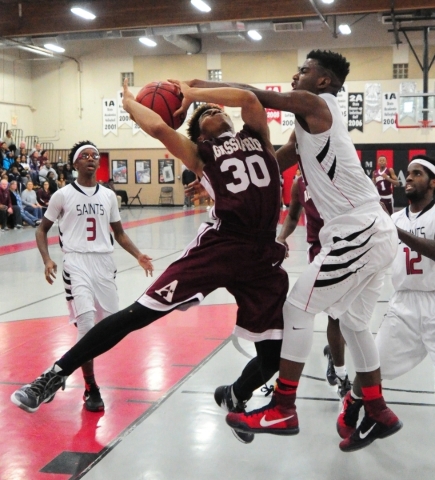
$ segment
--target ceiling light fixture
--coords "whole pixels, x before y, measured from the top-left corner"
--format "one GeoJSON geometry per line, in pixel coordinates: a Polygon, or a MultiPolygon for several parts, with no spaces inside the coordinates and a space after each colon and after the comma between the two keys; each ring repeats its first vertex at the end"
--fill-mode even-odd
{"type": "Polygon", "coordinates": [[[138,40],[143,44],[149,47],[156,47],[157,45],[157,43],[153,40],[147,37],[142,37],[138,40]]]}
{"type": "Polygon", "coordinates": [[[71,7],[71,12],[83,18],[88,20],[92,20],[96,18],[96,16],[92,13],[86,10],[79,7],[73,7],[72,9],[71,7]]]}
{"type": "Polygon", "coordinates": [[[351,33],[351,29],[349,25],[347,24],[340,24],[338,28],[341,34],[346,35],[352,34],[351,33]]]}
{"type": "Polygon", "coordinates": [[[262,38],[261,34],[258,31],[254,30],[250,30],[247,32],[249,37],[253,40],[258,41],[262,39],[262,38]]]}
{"type": "Polygon", "coordinates": [[[61,53],[65,52],[65,50],[64,48],[54,44],[46,43],[48,44],[44,44],[44,48],[45,48],[48,50],[55,51],[53,52],[61,53]]]}
{"type": "Polygon", "coordinates": [[[211,10],[211,9],[204,1],[200,0],[191,0],[191,4],[201,11],[204,12],[210,12],[211,10]]]}

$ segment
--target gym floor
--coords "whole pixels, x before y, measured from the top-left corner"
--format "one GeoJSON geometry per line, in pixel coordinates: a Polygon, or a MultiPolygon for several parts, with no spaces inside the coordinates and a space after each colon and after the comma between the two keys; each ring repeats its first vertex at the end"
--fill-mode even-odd
{"type": "MultiPolygon", "coordinates": [[[[434,478],[435,410],[433,365],[427,358],[413,371],[394,381],[384,382],[384,394],[387,401],[404,423],[404,428],[394,436],[378,441],[356,453],[341,453],[334,423],[339,410],[338,396],[325,380],[326,315],[316,317],[313,348],[300,385],[297,403],[301,432],[292,438],[258,434],[250,446],[237,442],[225,422],[225,412],[214,403],[213,392],[217,386],[232,383],[254,352],[253,345],[246,341],[235,342],[231,335],[236,309],[233,297],[224,290],[215,291],[199,306],[184,312],[174,312],[149,327],[131,334],[112,350],[96,360],[96,374],[106,406],[104,413],[89,413],[82,407],[83,381],[79,370],[68,379],[66,391],[58,393],[52,403],[43,406],[31,415],[15,407],[8,399],[13,391],[36,377],[75,343],[75,328],[69,325],[61,275],[52,286],[45,282],[42,263],[34,241],[34,229],[28,228],[0,233],[0,269],[2,277],[0,320],[1,369],[0,374],[0,480],[126,479],[167,480],[262,479],[266,478],[307,480],[390,479],[430,480],[434,478]]],[[[121,214],[125,229],[142,251],[154,258],[155,277],[180,255],[209,213],[203,207],[191,209],[156,207],[124,209],[121,214]]],[[[117,245],[113,254],[118,270],[117,281],[121,308],[131,304],[151,282],[133,258],[117,245]]],[[[283,265],[289,275],[291,287],[306,264],[305,228],[302,221],[289,241],[290,255],[283,265]]],[[[388,275],[372,320],[372,332],[377,331],[392,291],[391,281],[388,275]]],[[[62,256],[57,240],[57,228],[55,224],[50,233],[50,254],[60,266],[62,256]]],[[[269,402],[258,390],[248,404],[249,410],[269,402]]],[[[353,374],[351,359],[347,354],[348,371],[353,374]]]]}

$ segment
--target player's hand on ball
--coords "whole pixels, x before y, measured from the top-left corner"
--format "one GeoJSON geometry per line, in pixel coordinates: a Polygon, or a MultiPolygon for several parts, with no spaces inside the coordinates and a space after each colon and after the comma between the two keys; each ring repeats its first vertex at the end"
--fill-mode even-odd
{"type": "Polygon", "coordinates": [[[53,261],[51,259],[45,263],[45,277],[47,281],[49,284],[53,284],[53,282],[56,278],[57,268],[57,264],[53,261]]]}
{"type": "Polygon", "coordinates": [[[146,272],[146,276],[150,275],[152,278],[154,268],[152,262],[152,258],[144,254],[140,254],[137,258],[138,262],[145,271],[146,272]]]}
{"type": "Polygon", "coordinates": [[[178,117],[178,116],[182,115],[186,116],[187,111],[192,102],[193,101],[188,99],[188,93],[191,87],[185,82],[181,82],[178,80],[172,79],[168,79],[168,83],[169,82],[175,85],[179,88],[183,98],[182,99],[182,103],[180,108],[174,112],[174,117],[178,117]]]}

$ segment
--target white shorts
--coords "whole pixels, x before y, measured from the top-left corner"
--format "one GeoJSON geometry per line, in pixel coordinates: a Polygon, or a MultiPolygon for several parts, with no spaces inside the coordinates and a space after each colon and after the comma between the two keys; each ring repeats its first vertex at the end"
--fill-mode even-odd
{"type": "Polygon", "coordinates": [[[374,202],[354,209],[351,213],[339,216],[325,224],[319,235],[322,248],[311,264],[300,276],[290,293],[288,301],[296,307],[314,314],[324,311],[333,318],[339,318],[342,323],[353,330],[358,331],[366,329],[371,317],[382,287],[385,274],[396,254],[398,243],[397,231],[393,222],[378,203],[374,202]]]}
{"type": "Polygon", "coordinates": [[[434,292],[414,291],[396,291],[389,303],[389,307],[376,336],[375,340],[380,356],[381,374],[383,378],[392,379],[404,374],[416,366],[429,354],[435,366],[435,297],[434,292]]]}
{"type": "Polygon", "coordinates": [[[70,315],[70,322],[74,322],[77,317],[87,312],[92,311],[96,312],[95,319],[96,323],[106,316],[107,312],[112,313],[119,311],[119,300],[115,281],[116,275],[116,268],[111,254],[103,253],[65,253],[63,263],[63,278],[68,306],[70,315]]]}

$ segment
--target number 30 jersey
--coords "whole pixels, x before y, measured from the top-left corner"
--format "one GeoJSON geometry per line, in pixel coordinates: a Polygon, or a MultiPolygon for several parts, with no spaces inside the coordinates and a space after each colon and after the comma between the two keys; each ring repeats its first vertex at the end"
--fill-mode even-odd
{"type": "MultiPolygon", "coordinates": [[[[424,256],[414,251],[404,243],[399,240],[399,245],[397,254],[392,265],[392,282],[395,290],[431,291],[435,290],[435,262],[424,256]]],[[[433,202],[418,214],[415,215],[410,212],[408,207],[392,215],[392,218],[396,226],[418,237],[435,240],[435,203],[433,202]]]]}
{"type": "Polygon", "coordinates": [[[233,230],[252,234],[275,231],[278,222],[281,198],[281,180],[277,160],[257,134],[244,125],[243,130],[237,133],[226,132],[217,138],[198,143],[199,154],[204,163],[203,174],[201,182],[215,202],[212,214],[216,220],[221,221],[222,225],[233,230]]]}
{"type": "Polygon", "coordinates": [[[110,232],[110,223],[121,221],[115,193],[107,188],[97,184],[95,191],[92,195],[88,195],[75,181],[55,192],[51,197],[45,217],[52,222],[59,220],[60,245],[64,253],[74,252],[81,253],[111,253],[114,249],[112,236],[110,232]]]}

